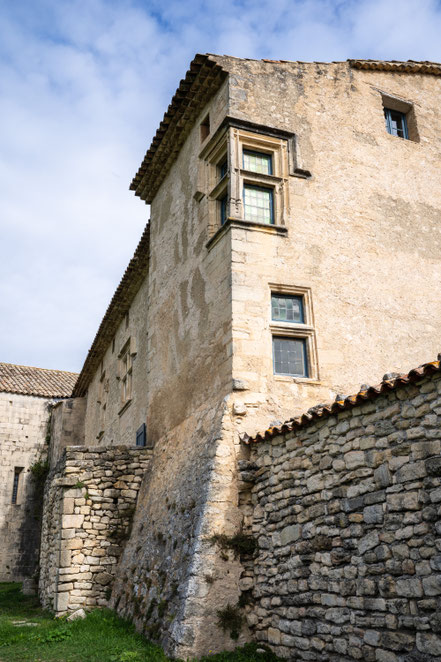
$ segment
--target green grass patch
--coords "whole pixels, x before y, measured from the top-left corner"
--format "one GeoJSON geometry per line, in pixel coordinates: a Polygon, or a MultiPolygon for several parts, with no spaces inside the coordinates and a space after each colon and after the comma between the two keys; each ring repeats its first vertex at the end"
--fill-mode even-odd
{"type": "MultiPolygon", "coordinates": [[[[0,584],[0,662],[166,662],[170,660],[159,647],[153,644],[135,632],[134,626],[123,620],[109,609],[96,609],[90,612],[84,620],[79,620],[69,623],[64,618],[56,619],[49,613],[42,610],[36,597],[22,595],[19,584],[0,584]]],[[[203,657],[201,662],[274,662],[278,659],[268,651],[258,653],[259,645],[250,644],[231,653],[222,653],[203,657]]]]}

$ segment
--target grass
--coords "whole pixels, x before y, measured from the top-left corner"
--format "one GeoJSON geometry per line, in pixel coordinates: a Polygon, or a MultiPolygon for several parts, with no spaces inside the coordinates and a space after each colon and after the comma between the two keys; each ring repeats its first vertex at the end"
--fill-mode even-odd
{"type": "MultiPolygon", "coordinates": [[[[153,644],[137,633],[131,624],[121,619],[113,612],[107,609],[96,609],[90,612],[84,620],[78,620],[70,623],[63,619],[56,619],[49,613],[42,610],[36,597],[22,595],[19,584],[13,583],[0,584],[0,662],[167,662],[171,659],[166,657],[161,648],[153,644]]],[[[257,653],[258,645],[249,644],[230,653],[222,653],[203,657],[200,662],[272,662],[276,662],[276,656],[269,652],[257,653]]]]}

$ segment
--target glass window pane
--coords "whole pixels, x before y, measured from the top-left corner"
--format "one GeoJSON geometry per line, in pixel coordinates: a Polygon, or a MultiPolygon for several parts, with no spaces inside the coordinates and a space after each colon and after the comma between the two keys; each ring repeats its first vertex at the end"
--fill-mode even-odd
{"type": "Polygon", "coordinates": [[[282,321],[300,323],[304,323],[303,304],[302,296],[295,296],[272,294],[271,299],[272,315],[272,319],[276,321],[282,321]]]}
{"type": "Polygon", "coordinates": [[[386,124],[386,128],[388,132],[392,135],[404,138],[408,138],[406,117],[404,113],[386,108],[384,108],[384,112],[386,124]]]}
{"type": "Polygon", "coordinates": [[[273,337],[273,350],[274,374],[308,377],[306,354],[306,339],[273,337]]]}
{"type": "Polygon", "coordinates": [[[245,185],[244,188],[244,218],[251,221],[269,224],[274,224],[273,213],[273,191],[269,189],[245,185]]]}
{"type": "Polygon", "coordinates": [[[272,174],[272,159],[271,155],[263,153],[251,151],[252,150],[243,150],[243,168],[250,171],[263,174],[272,174]]]}

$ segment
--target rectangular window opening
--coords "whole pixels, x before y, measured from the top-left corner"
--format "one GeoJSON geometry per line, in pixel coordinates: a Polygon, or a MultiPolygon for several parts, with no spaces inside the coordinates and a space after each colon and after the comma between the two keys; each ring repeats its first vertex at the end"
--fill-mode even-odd
{"type": "Polygon", "coordinates": [[[228,161],[226,155],[225,157],[218,165],[219,178],[222,179],[227,174],[228,168],[228,161]]]}
{"type": "Polygon", "coordinates": [[[11,503],[13,504],[17,504],[19,485],[20,475],[23,469],[22,467],[15,467],[14,470],[13,486],[12,493],[11,503]]]}
{"type": "Polygon", "coordinates": [[[409,138],[408,134],[408,130],[406,117],[405,113],[399,111],[384,107],[384,113],[387,132],[392,135],[405,139],[409,138]]]}
{"type": "Polygon", "coordinates": [[[272,156],[269,154],[243,149],[243,168],[248,171],[255,172],[261,174],[272,175],[272,156]]]}
{"type": "Polygon", "coordinates": [[[222,198],[219,199],[220,213],[220,217],[221,225],[224,225],[227,219],[228,199],[228,197],[226,193],[222,198]]]}
{"type": "Polygon", "coordinates": [[[209,115],[207,115],[200,125],[200,139],[201,143],[205,141],[205,139],[209,136],[210,132],[210,119],[209,115]]]}
{"type": "Polygon", "coordinates": [[[267,224],[274,224],[274,213],[273,190],[268,188],[260,187],[249,185],[244,185],[244,219],[255,222],[267,224]]]}
{"type": "Polygon", "coordinates": [[[273,336],[273,354],[274,374],[279,375],[283,375],[308,378],[309,377],[307,356],[306,339],[302,338],[294,338],[273,336]]]}
{"type": "Polygon", "coordinates": [[[146,445],[146,425],[144,422],[138,429],[136,433],[136,446],[141,447],[145,447],[146,445]]]}
{"type": "Polygon", "coordinates": [[[271,299],[272,321],[279,321],[295,323],[304,323],[303,297],[279,294],[272,294],[271,299]]]}

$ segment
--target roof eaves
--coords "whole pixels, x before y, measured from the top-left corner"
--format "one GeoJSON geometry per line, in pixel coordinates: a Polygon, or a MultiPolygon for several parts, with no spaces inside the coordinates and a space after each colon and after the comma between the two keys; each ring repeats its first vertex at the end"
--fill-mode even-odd
{"type": "Polygon", "coordinates": [[[371,70],[395,72],[402,73],[425,74],[440,76],[441,74],[441,63],[438,63],[426,61],[419,61],[409,60],[405,62],[403,61],[389,61],[371,60],[349,59],[348,62],[352,68],[364,70],[371,70]]]}
{"type": "Polygon", "coordinates": [[[112,298],[99,327],[80,374],[73,390],[73,397],[81,397],[85,395],[89,384],[99,365],[124,316],[128,311],[133,300],[139,290],[144,279],[148,272],[150,236],[150,227],[149,222],[145,228],[137,247],[112,298]]]}
{"type": "Polygon", "coordinates": [[[311,408],[305,413],[297,417],[293,417],[279,426],[274,426],[252,436],[245,434],[240,439],[246,444],[254,443],[272,439],[273,437],[303,428],[309,424],[359,405],[368,400],[372,400],[381,395],[417,381],[431,374],[441,371],[441,355],[439,355],[438,360],[426,363],[412,370],[408,373],[390,377],[386,375],[378,386],[363,387],[358,393],[338,399],[329,404],[320,404],[311,408]]]}
{"type": "Polygon", "coordinates": [[[147,203],[151,202],[159,187],[181,148],[196,118],[211,97],[220,87],[228,74],[215,60],[214,56],[197,54],[191,63],[185,77],[181,82],[159,126],[139,169],[131,183],[130,188],[147,203]]]}

